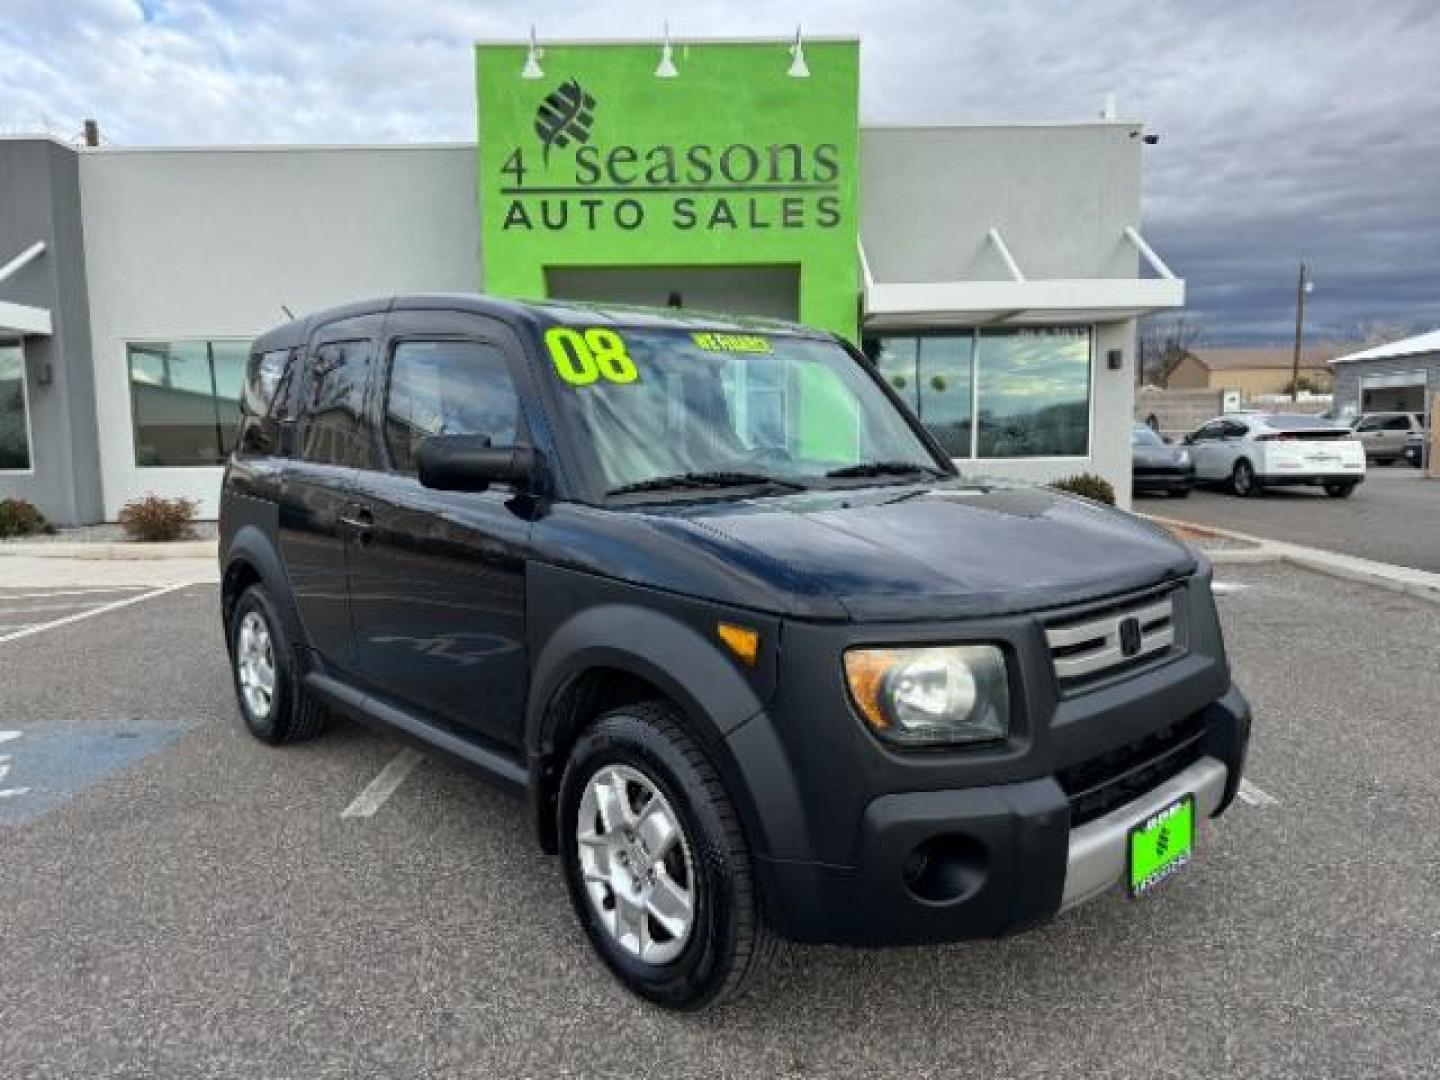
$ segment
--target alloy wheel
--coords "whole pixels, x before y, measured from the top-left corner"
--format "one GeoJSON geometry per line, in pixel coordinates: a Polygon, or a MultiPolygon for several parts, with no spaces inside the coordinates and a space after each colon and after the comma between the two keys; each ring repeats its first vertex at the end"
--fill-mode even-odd
{"type": "Polygon", "coordinates": [[[242,694],[249,712],[257,721],[268,718],[274,702],[276,680],[273,643],[267,623],[258,611],[248,611],[242,619],[237,637],[235,662],[242,694]]]}
{"type": "Polygon", "coordinates": [[[607,765],[590,777],[581,799],[576,826],[577,849],[585,890],[599,923],[624,952],[643,963],[659,965],[674,961],[681,953],[694,928],[697,884],[690,843],[677,814],[655,783],[638,770],[627,765],[607,765]]]}

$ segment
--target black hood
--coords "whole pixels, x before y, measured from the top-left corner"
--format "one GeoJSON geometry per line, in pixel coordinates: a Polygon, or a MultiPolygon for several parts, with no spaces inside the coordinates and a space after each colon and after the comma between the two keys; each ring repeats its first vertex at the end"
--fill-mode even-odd
{"type": "Polygon", "coordinates": [[[1036,610],[1138,589],[1194,572],[1196,564],[1188,550],[1159,528],[1129,514],[1037,487],[956,482],[927,487],[880,487],[618,511],[588,511],[554,538],[572,552],[587,551],[586,569],[713,600],[804,617],[883,621],[963,617],[1036,610]]]}

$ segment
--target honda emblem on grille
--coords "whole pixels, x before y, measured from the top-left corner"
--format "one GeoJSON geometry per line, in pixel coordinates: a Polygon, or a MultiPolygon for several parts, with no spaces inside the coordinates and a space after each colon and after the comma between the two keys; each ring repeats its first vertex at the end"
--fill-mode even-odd
{"type": "Polygon", "coordinates": [[[1119,638],[1122,655],[1127,658],[1134,657],[1140,651],[1142,643],[1141,629],[1139,620],[1133,616],[1122,619],[1119,624],[1119,638]]]}

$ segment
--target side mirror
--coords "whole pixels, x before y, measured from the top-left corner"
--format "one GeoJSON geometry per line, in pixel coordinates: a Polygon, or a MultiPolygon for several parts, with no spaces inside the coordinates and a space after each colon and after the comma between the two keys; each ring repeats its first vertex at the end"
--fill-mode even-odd
{"type": "Polygon", "coordinates": [[[1195,440],[1193,434],[1185,434],[1181,441],[1183,445],[1189,446],[1193,444],[1195,440]]]}
{"type": "Polygon", "coordinates": [[[440,435],[426,438],[420,443],[417,454],[418,479],[423,486],[437,490],[468,492],[486,491],[492,483],[505,483],[528,489],[536,474],[538,459],[533,448],[521,445],[493,446],[489,437],[482,435],[440,435]]]}

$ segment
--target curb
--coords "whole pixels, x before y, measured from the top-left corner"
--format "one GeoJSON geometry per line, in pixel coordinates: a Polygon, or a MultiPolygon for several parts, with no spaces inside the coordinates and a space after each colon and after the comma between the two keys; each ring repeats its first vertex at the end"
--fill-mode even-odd
{"type": "Polygon", "coordinates": [[[0,557],[18,557],[95,560],[128,560],[141,561],[201,558],[218,559],[218,544],[213,541],[184,541],[160,543],[118,542],[95,543],[58,541],[54,542],[0,542],[0,557]]]}
{"type": "Polygon", "coordinates": [[[1279,562],[1326,575],[1400,593],[1440,605],[1440,574],[1285,542],[1276,541],[1206,525],[1198,527],[1192,523],[1157,515],[1145,515],[1159,524],[1202,528],[1221,537],[1257,545],[1254,549],[1204,551],[1207,557],[1214,565],[1241,565],[1279,562]]]}

